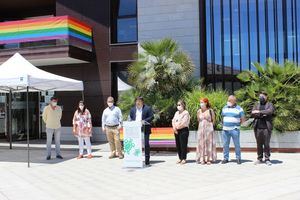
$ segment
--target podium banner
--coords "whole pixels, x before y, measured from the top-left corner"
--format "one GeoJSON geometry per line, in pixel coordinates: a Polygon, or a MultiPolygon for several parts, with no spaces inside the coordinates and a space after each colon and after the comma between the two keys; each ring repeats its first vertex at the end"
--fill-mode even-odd
{"type": "Polygon", "coordinates": [[[124,121],[123,124],[124,140],[123,138],[124,154],[124,159],[123,166],[126,167],[133,167],[141,168],[143,167],[142,146],[142,137],[141,126],[141,122],[133,121],[124,121]]]}

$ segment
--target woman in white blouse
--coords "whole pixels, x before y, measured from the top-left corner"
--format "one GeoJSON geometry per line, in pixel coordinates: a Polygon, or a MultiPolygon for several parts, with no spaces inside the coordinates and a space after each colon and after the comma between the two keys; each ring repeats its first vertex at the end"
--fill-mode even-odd
{"type": "Polygon", "coordinates": [[[174,131],[176,143],[177,152],[178,152],[179,159],[176,164],[184,164],[186,163],[187,151],[188,138],[189,134],[189,129],[190,117],[189,113],[186,109],[186,105],[184,101],[183,100],[179,100],[177,104],[177,109],[178,111],[176,112],[172,121],[172,126],[174,131]]]}

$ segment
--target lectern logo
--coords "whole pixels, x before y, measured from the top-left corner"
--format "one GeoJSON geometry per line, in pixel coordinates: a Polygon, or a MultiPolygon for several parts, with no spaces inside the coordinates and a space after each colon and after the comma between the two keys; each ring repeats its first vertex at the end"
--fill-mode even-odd
{"type": "Polygon", "coordinates": [[[140,149],[139,149],[135,149],[134,154],[134,155],[138,157],[139,155],[140,157],[141,151],[140,149]]]}
{"type": "Polygon", "coordinates": [[[125,139],[124,142],[124,150],[125,154],[128,154],[129,155],[131,150],[135,147],[135,145],[132,139],[131,138],[129,139],[125,139]]]}

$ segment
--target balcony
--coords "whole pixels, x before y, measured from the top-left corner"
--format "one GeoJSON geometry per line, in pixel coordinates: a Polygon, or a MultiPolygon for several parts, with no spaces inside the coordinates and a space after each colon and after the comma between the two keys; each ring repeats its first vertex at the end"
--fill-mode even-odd
{"type": "Polygon", "coordinates": [[[16,52],[18,52],[28,59],[33,64],[37,66],[58,65],[80,63],[87,63],[91,61],[93,56],[92,49],[92,32],[91,27],[69,16],[61,16],[57,17],[53,17],[5,22],[0,23],[0,64],[6,60],[16,52]]]}

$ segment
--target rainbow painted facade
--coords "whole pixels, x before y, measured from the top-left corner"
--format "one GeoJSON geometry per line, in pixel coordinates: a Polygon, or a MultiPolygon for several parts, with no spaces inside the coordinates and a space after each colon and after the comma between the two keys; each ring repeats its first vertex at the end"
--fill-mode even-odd
{"type": "Polygon", "coordinates": [[[86,24],[75,19],[69,16],[60,16],[56,17],[50,17],[44,18],[23,20],[4,22],[0,23],[0,45],[13,44],[42,41],[56,40],[60,40],[65,39],[71,44],[77,47],[92,51],[91,50],[92,42],[92,31],[91,27],[86,24]]]}

